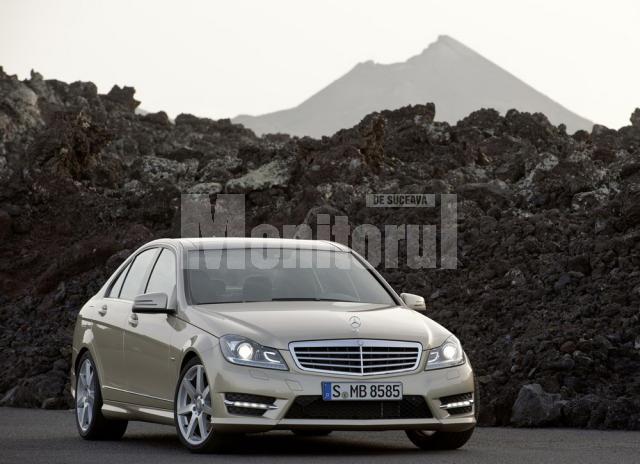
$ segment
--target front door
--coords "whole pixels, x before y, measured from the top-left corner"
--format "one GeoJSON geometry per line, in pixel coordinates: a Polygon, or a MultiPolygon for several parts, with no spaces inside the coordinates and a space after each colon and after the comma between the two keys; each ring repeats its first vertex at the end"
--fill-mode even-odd
{"type": "MultiPolygon", "coordinates": [[[[124,332],[124,356],[128,371],[128,390],[133,394],[135,404],[166,409],[171,409],[175,387],[173,376],[173,365],[170,360],[170,344],[172,335],[174,331],[172,324],[173,315],[163,314],[136,314],[131,311],[124,332]]],[[[166,293],[170,298],[174,290],[176,283],[176,261],[174,253],[169,248],[163,248],[154,265],[145,286],[141,289],[140,293],[166,293]]]]}

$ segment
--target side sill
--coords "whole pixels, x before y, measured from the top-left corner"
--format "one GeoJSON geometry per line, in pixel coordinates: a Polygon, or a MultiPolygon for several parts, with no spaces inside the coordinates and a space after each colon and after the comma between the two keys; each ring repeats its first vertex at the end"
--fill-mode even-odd
{"type": "Polygon", "coordinates": [[[155,423],[167,425],[174,425],[174,412],[170,410],[135,405],[126,403],[110,401],[105,401],[102,407],[102,411],[105,417],[115,419],[135,420],[155,423]]]}

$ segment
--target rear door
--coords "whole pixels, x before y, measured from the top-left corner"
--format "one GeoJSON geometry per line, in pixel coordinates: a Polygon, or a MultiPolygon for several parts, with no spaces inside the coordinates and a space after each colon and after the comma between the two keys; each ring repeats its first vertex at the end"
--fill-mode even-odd
{"type": "MultiPolygon", "coordinates": [[[[175,329],[175,316],[166,314],[137,314],[131,313],[124,335],[124,356],[128,371],[128,390],[133,393],[135,404],[140,405],[168,409],[172,407],[175,386],[173,368],[170,358],[171,337],[175,329]]],[[[176,285],[176,258],[174,252],[168,248],[162,248],[145,285],[141,288],[140,293],[166,293],[171,302],[176,285]]]]}
{"type": "Polygon", "coordinates": [[[128,315],[127,309],[118,298],[124,280],[130,267],[130,263],[121,269],[103,298],[97,299],[85,317],[93,322],[92,330],[93,336],[93,354],[100,373],[100,379],[105,399],[116,399],[113,392],[124,387],[125,383],[123,367],[124,356],[123,351],[124,329],[128,315]]]}

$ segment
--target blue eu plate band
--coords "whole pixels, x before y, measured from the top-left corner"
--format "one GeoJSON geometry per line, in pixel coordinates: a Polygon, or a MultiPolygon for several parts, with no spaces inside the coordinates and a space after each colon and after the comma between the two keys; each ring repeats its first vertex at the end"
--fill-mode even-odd
{"type": "Polygon", "coordinates": [[[329,382],[322,382],[322,396],[325,401],[331,400],[331,383],[329,382]]]}

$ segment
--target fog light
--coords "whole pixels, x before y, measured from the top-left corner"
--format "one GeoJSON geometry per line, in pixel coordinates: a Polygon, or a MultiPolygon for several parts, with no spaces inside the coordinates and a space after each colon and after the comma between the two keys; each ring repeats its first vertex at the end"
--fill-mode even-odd
{"type": "Polygon", "coordinates": [[[473,400],[467,400],[463,401],[455,402],[444,404],[443,404],[439,407],[442,409],[454,409],[464,407],[468,407],[472,405],[473,404],[473,400]]]}

